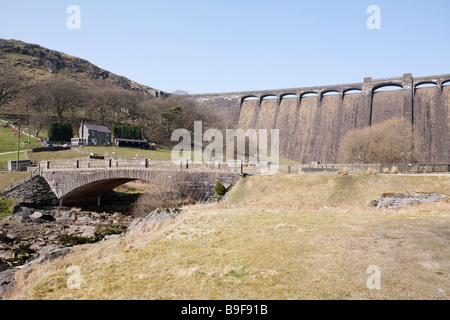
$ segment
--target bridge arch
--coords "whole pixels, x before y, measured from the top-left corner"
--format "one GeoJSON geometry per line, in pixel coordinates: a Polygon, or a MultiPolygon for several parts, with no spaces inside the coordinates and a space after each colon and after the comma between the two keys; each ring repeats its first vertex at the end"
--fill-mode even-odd
{"type": "Polygon", "coordinates": [[[424,81],[422,82],[418,82],[418,83],[414,85],[414,93],[415,93],[417,89],[429,87],[436,87],[441,88],[441,86],[437,83],[433,81],[424,81]]]}
{"type": "Polygon", "coordinates": [[[240,101],[240,105],[239,109],[241,109],[244,102],[247,101],[258,101],[259,104],[259,97],[256,95],[247,95],[242,97],[241,97],[240,101]]]}
{"type": "Polygon", "coordinates": [[[343,96],[344,96],[348,94],[358,93],[362,93],[363,92],[361,88],[348,88],[344,90],[343,91],[343,96]]]}
{"type": "Polygon", "coordinates": [[[273,100],[278,99],[278,96],[275,94],[264,94],[260,96],[260,102],[262,102],[264,100],[273,100]]]}
{"type": "Polygon", "coordinates": [[[115,178],[117,179],[108,179],[96,181],[87,184],[76,188],[65,195],[60,199],[60,205],[69,205],[79,203],[82,198],[84,203],[97,203],[97,205],[101,205],[100,204],[101,197],[111,190],[119,186],[129,182],[139,180],[137,179],[115,178]]]}
{"type": "Polygon", "coordinates": [[[288,99],[293,98],[298,99],[298,94],[296,93],[282,93],[284,94],[280,94],[279,99],[279,103],[280,105],[283,99],[288,99]]]}
{"type": "Polygon", "coordinates": [[[375,92],[394,90],[398,90],[398,88],[403,89],[403,85],[396,83],[386,83],[382,84],[376,85],[372,88],[372,93],[377,93],[375,92]],[[380,90],[381,89],[383,90],[380,90]]]}
{"type": "Polygon", "coordinates": [[[308,97],[319,97],[319,93],[315,91],[307,91],[303,92],[299,94],[299,98],[298,105],[300,105],[303,99],[303,98],[308,97]]]}
{"type": "Polygon", "coordinates": [[[320,92],[319,97],[319,101],[322,102],[324,96],[330,96],[337,95],[341,95],[341,94],[338,90],[334,89],[328,89],[330,90],[325,90],[320,92]]]}

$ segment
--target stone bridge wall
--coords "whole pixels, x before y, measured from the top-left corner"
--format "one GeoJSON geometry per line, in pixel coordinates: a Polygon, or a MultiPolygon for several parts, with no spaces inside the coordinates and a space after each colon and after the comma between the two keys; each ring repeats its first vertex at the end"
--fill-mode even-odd
{"type": "Polygon", "coordinates": [[[202,201],[203,194],[214,195],[214,186],[218,181],[225,185],[232,185],[241,177],[240,168],[230,168],[218,169],[219,168],[183,167],[175,166],[178,170],[173,168],[169,169],[171,165],[167,163],[167,168],[163,167],[128,167],[120,168],[114,167],[92,168],[74,168],[70,169],[52,168],[51,164],[47,164],[41,171],[41,175],[46,181],[55,195],[60,201],[60,205],[68,205],[82,202],[91,203],[95,202],[99,203],[101,196],[110,190],[120,185],[134,180],[151,181],[163,181],[169,179],[176,179],[186,185],[190,184],[193,190],[192,197],[198,201],[202,201]]]}

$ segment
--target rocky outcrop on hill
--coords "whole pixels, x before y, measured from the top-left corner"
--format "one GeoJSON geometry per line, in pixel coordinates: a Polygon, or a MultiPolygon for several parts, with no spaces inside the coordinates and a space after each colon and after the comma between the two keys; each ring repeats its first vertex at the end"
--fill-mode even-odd
{"type": "Polygon", "coordinates": [[[160,208],[155,210],[143,218],[138,218],[133,221],[129,226],[125,234],[127,236],[139,233],[144,233],[149,231],[158,227],[169,220],[175,219],[182,211],[179,209],[160,208]]]}
{"type": "Polygon", "coordinates": [[[155,96],[162,93],[161,91],[139,84],[126,78],[107,71],[96,66],[86,60],[75,57],[56,51],[45,48],[35,44],[25,43],[20,41],[0,39],[0,65],[5,62],[23,72],[33,76],[32,70],[39,70],[39,74],[55,75],[56,74],[68,77],[88,80],[106,80],[115,85],[126,89],[140,91],[155,96]]]}
{"type": "Polygon", "coordinates": [[[378,199],[370,202],[369,205],[378,209],[393,209],[400,208],[406,205],[415,205],[423,203],[437,202],[442,201],[450,201],[450,197],[442,194],[428,193],[414,192],[409,193],[385,193],[378,199]]]}

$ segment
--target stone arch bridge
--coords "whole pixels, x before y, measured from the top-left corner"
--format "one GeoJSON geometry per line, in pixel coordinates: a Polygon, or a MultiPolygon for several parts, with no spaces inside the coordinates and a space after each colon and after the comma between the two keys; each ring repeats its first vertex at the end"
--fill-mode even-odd
{"type": "Polygon", "coordinates": [[[231,163],[227,165],[218,163],[207,165],[197,165],[189,164],[185,161],[179,163],[165,162],[152,162],[146,159],[142,160],[124,160],[120,161],[109,159],[108,160],[80,161],[51,162],[45,161],[40,164],[39,175],[44,178],[59,201],[60,206],[96,203],[100,205],[102,196],[112,189],[128,182],[137,180],[148,181],[162,181],[170,179],[177,179],[186,184],[190,184],[194,191],[201,194],[209,193],[214,195],[214,187],[217,182],[230,186],[240,179],[242,172],[242,164],[231,163]]]}

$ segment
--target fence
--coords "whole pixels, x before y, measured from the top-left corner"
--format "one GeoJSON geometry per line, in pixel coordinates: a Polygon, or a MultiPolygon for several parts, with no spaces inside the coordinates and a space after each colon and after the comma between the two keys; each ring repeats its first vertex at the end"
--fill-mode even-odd
{"type": "Polygon", "coordinates": [[[437,173],[450,173],[450,164],[326,164],[322,165],[284,165],[280,166],[280,173],[320,173],[324,172],[335,173],[345,169],[349,174],[362,173],[366,173],[370,170],[379,174],[388,173],[416,174],[437,173]]]}
{"type": "MultiPolygon", "coordinates": [[[[151,170],[166,170],[175,171],[179,170],[200,171],[219,171],[246,174],[262,174],[271,173],[268,170],[270,166],[258,164],[259,165],[244,163],[240,161],[206,163],[196,164],[190,161],[182,160],[177,162],[165,161],[152,161],[148,159],[134,159],[112,158],[104,159],[74,160],[65,160],[43,161],[40,165],[41,170],[56,169],[100,169],[123,168],[145,168],[151,170]]],[[[344,169],[350,174],[362,174],[370,172],[379,174],[388,173],[418,174],[435,173],[450,173],[450,164],[326,164],[322,165],[318,164],[312,164],[310,165],[279,165],[276,173],[280,174],[321,173],[337,173],[344,169]]]]}

